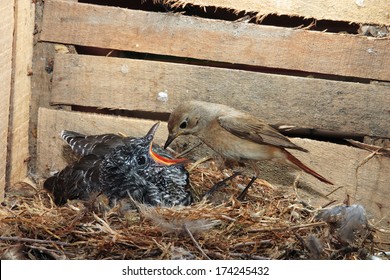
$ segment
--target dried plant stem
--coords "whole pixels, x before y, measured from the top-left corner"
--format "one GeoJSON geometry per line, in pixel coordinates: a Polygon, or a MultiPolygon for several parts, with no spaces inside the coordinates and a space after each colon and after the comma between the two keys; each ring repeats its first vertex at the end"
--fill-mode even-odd
{"type": "Polygon", "coordinates": [[[178,157],[181,158],[179,157],[184,157],[184,156],[192,151],[201,145],[202,145],[202,142],[201,142],[196,145],[187,149],[176,156],[178,157]]]}
{"type": "Polygon", "coordinates": [[[380,154],[384,156],[390,157],[390,149],[383,147],[381,147],[364,143],[359,142],[351,139],[347,139],[348,142],[357,147],[363,149],[380,154]]]}
{"type": "Polygon", "coordinates": [[[191,232],[188,228],[186,224],[184,224],[184,228],[186,232],[189,236],[193,242],[196,247],[206,259],[211,260],[208,256],[203,250],[200,246],[198,242],[196,240],[191,232]]]}
{"type": "Polygon", "coordinates": [[[47,244],[53,243],[59,245],[64,246],[68,246],[73,245],[65,242],[49,240],[44,240],[27,238],[15,237],[8,237],[2,236],[4,237],[0,237],[0,240],[5,241],[24,242],[32,243],[47,244]]]}
{"type": "Polygon", "coordinates": [[[251,233],[258,232],[277,231],[285,231],[298,229],[311,227],[322,226],[328,224],[325,222],[317,222],[315,223],[305,224],[292,226],[288,227],[289,226],[283,227],[266,228],[252,229],[251,229],[247,231],[251,233]]]}

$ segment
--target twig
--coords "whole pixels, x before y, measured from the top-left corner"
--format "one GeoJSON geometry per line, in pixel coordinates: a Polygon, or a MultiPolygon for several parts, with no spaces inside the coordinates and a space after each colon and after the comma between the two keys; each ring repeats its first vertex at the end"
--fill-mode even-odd
{"type": "Polygon", "coordinates": [[[305,248],[308,252],[309,250],[309,249],[305,241],[304,240],[299,234],[295,233],[294,234],[295,236],[301,244],[303,248],[305,248]]]}
{"type": "Polygon", "coordinates": [[[188,168],[188,172],[191,173],[198,165],[211,159],[211,157],[204,157],[198,160],[194,163],[192,164],[190,168],[188,168]]]}
{"type": "Polygon", "coordinates": [[[367,150],[373,152],[375,152],[384,156],[390,157],[390,149],[383,147],[381,147],[364,143],[360,142],[350,139],[346,139],[346,141],[359,148],[367,150]]]}
{"type": "Polygon", "coordinates": [[[99,217],[93,212],[92,214],[94,218],[101,226],[102,231],[106,233],[108,233],[114,235],[118,235],[118,233],[110,227],[110,225],[105,221],[99,217]]]}
{"type": "Polygon", "coordinates": [[[44,244],[48,244],[52,243],[63,246],[69,246],[73,245],[65,242],[49,240],[43,240],[26,238],[18,237],[6,237],[2,236],[1,238],[0,236],[0,240],[7,241],[22,242],[35,243],[44,244]]]}
{"type": "Polygon", "coordinates": [[[374,151],[365,158],[359,163],[355,169],[355,173],[356,183],[355,192],[359,191],[358,190],[358,174],[359,168],[363,166],[365,164],[376,155],[378,154],[377,151],[374,151]]]}
{"type": "Polygon", "coordinates": [[[193,242],[197,248],[206,259],[211,260],[208,256],[203,250],[200,246],[199,244],[195,239],[191,232],[188,228],[186,222],[184,225],[184,228],[187,233],[190,237],[193,242]]]}
{"type": "Polygon", "coordinates": [[[114,50],[110,50],[106,55],[106,57],[109,57],[112,53],[114,50]]]}
{"type": "Polygon", "coordinates": [[[344,247],[336,251],[335,251],[331,254],[329,259],[332,260],[336,259],[338,256],[345,257],[346,254],[349,254],[354,252],[358,252],[360,249],[356,247],[348,246],[346,247],[344,247]]]}
{"type": "Polygon", "coordinates": [[[234,252],[228,254],[233,257],[240,257],[244,259],[259,260],[270,260],[270,258],[254,255],[243,253],[232,253],[234,252]]]}
{"type": "MultiPolygon", "coordinates": [[[[241,174],[238,172],[234,172],[232,175],[215,184],[214,185],[210,190],[205,193],[203,197],[207,199],[208,198],[213,195],[216,191],[224,186],[225,186],[227,181],[230,181],[239,175],[241,174]]],[[[254,183],[253,182],[252,180],[250,184],[254,183]]],[[[255,176],[254,178],[256,178],[255,176]]]]}
{"type": "Polygon", "coordinates": [[[51,256],[56,260],[63,260],[67,259],[63,252],[57,250],[49,249],[44,247],[31,245],[27,245],[27,247],[44,252],[45,252],[51,256]],[[61,254],[58,254],[59,253],[61,254]]]}
{"type": "Polygon", "coordinates": [[[261,240],[257,242],[253,241],[249,242],[244,242],[233,245],[234,250],[235,249],[240,248],[245,246],[258,245],[272,245],[273,243],[273,241],[271,240],[261,240]]]}
{"type": "Polygon", "coordinates": [[[336,202],[337,202],[337,200],[333,200],[329,202],[322,206],[320,207],[323,208],[328,207],[330,205],[336,202]]]}
{"type": "Polygon", "coordinates": [[[201,141],[199,144],[198,142],[198,144],[194,146],[189,148],[177,155],[178,158],[179,156],[179,158],[184,156],[189,153],[196,148],[203,144],[201,141]]]}
{"type": "Polygon", "coordinates": [[[260,232],[277,231],[285,231],[298,229],[310,227],[322,226],[328,224],[325,222],[317,222],[315,223],[307,224],[291,226],[289,228],[288,226],[284,227],[266,228],[251,229],[247,231],[250,233],[260,232]]]}
{"type": "Polygon", "coordinates": [[[341,188],[343,188],[343,186],[340,186],[336,188],[324,196],[328,197],[329,196],[341,188]]]}

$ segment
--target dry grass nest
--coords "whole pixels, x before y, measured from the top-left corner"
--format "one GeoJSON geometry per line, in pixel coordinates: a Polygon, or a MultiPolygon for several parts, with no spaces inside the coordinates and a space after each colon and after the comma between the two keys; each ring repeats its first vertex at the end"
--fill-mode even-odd
{"type": "Polygon", "coordinates": [[[220,190],[209,200],[201,199],[202,195],[215,183],[227,176],[211,165],[206,167],[199,165],[191,170],[191,187],[197,202],[187,207],[150,207],[138,204],[135,208],[126,210],[122,204],[110,209],[107,205],[107,200],[100,195],[91,201],[72,201],[62,207],[57,207],[53,202],[50,195],[42,189],[40,185],[20,183],[7,193],[6,200],[0,208],[0,256],[4,259],[362,259],[379,252],[373,237],[376,233],[368,227],[354,234],[352,240],[345,241],[337,235],[337,228],[332,228],[332,224],[315,219],[319,210],[298,199],[294,192],[287,193],[261,180],[257,180],[250,190],[244,202],[236,200],[241,187],[246,185],[247,179],[239,176],[220,190]]]}

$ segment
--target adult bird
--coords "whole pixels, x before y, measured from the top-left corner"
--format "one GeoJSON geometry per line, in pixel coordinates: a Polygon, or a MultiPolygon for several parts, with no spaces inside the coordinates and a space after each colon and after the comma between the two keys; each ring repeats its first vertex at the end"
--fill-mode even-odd
{"type": "Polygon", "coordinates": [[[63,131],[61,135],[75,153],[81,157],[78,161],[68,166],[44,182],[44,188],[53,193],[55,204],[62,205],[71,199],[78,199],[87,200],[95,193],[103,193],[108,196],[111,205],[118,200],[130,196],[136,201],[154,206],[158,205],[169,206],[191,204],[192,196],[186,189],[188,184],[189,176],[183,165],[185,159],[175,159],[159,146],[153,143],[153,137],[160,123],[156,123],[145,136],[140,138],[130,137],[124,137],[114,134],[108,134],[87,136],[76,132],[68,131],[63,131]]]}
{"type": "Polygon", "coordinates": [[[292,149],[307,152],[309,151],[293,143],[286,137],[260,119],[250,114],[235,109],[225,105],[200,101],[187,101],[179,105],[171,114],[168,121],[168,125],[169,135],[163,148],[167,148],[174,139],[181,135],[194,135],[225,159],[232,161],[242,162],[250,165],[254,172],[253,178],[238,198],[242,199],[250,186],[259,175],[259,170],[256,162],[260,160],[275,160],[284,162],[297,167],[317,178],[319,180],[328,184],[334,184],[304,164],[285,149],[292,149]]]}

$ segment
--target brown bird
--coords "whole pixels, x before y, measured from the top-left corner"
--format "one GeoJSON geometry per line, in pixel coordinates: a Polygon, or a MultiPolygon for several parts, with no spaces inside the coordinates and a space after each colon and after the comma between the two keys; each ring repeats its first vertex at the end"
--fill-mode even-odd
{"type": "Polygon", "coordinates": [[[300,168],[307,173],[328,184],[334,184],[305,165],[285,149],[293,149],[305,152],[309,151],[293,143],[286,137],[260,119],[252,115],[235,109],[225,105],[199,101],[189,101],[181,104],[171,113],[168,123],[169,135],[165,144],[164,148],[168,147],[171,142],[180,135],[193,135],[197,137],[216,152],[226,159],[249,164],[252,168],[254,172],[254,176],[251,181],[239,197],[243,198],[247,190],[258,176],[259,172],[256,162],[260,160],[274,160],[281,161],[300,168]]]}

